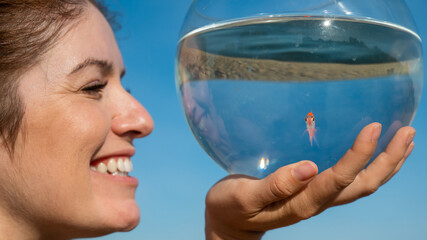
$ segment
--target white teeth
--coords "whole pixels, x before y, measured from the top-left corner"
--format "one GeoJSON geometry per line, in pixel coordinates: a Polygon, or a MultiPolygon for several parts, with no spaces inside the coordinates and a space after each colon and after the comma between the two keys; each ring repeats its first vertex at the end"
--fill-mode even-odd
{"type": "Polygon", "coordinates": [[[128,176],[128,173],[126,172],[115,172],[113,173],[112,174],[112,175],[117,176],[128,176]]]}
{"type": "Polygon", "coordinates": [[[117,163],[114,159],[110,159],[108,162],[107,168],[108,166],[108,171],[111,173],[113,173],[117,171],[117,163]]]}
{"type": "Polygon", "coordinates": [[[124,172],[125,170],[124,163],[122,158],[119,158],[117,162],[117,167],[119,171],[124,172]]]}
{"type": "Polygon", "coordinates": [[[124,162],[125,173],[126,172],[131,172],[133,169],[132,163],[129,159],[125,159],[124,162]]]}
{"type": "Polygon", "coordinates": [[[128,172],[131,172],[133,169],[133,165],[130,159],[128,158],[117,158],[119,159],[114,158],[110,158],[108,161],[104,161],[100,163],[95,167],[94,165],[90,166],[91,169],[98,172],[109,174],[116,176],[128,176],[128,172]]]}
{"type": "Polygon", "coordinates": [[[97,171],[103,173],[107,173],[107,167],[104,163],[100,163],[97,167],[97,171]]]}

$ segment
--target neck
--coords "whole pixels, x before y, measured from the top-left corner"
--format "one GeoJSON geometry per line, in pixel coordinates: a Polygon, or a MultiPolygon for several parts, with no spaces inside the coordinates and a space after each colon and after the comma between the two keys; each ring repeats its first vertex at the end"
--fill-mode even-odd
{"type": "Polygon", "coordinates": [[[21,216],[26,215],[22,212],[10,213],[3,208],[6,205],[0,204],[0,239],[5,239],[28,240],[66,240],[71,239],[66,237],[62,237],[58,234],[53,233],[46,231],[41,230],[43,229],[48,230],[52,230],[52,226],[46,226],[44,227],[34,224],[35,223],[39,224],[38,221],[33,221],[28,219],[24,220],[21,216]]]}
{"type": "Polygon", "coordinates": [[[36,229],[35,227],[31,225],[14,215],[7,213],[4,209],[0,208],[0,239],[7,239],[32,240],[41,239],[40,233],[36,229]]]}

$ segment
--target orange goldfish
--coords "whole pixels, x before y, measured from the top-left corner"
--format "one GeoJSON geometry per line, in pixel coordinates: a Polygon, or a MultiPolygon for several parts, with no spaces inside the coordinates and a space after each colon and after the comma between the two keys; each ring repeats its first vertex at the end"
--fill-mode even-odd
{"type": "Polygon", "coordinates": [[[308,128],[303,132],[307,131],[309,135],[309,138],[311,146],[313,146],[313,138],[318,146],[317,141],[315,135],[316,131],[317,131],[315,127],[315,120],[314,116],[312,112],[309,112],[306,117],[305,120],[306,124],[306,128],[308,128]]]}

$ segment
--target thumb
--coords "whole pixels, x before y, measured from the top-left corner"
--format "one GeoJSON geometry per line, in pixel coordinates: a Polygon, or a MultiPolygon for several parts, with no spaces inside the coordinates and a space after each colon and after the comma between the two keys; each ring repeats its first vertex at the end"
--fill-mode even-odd
{"type": "Polygon", "coordinates": [[[309,183],[318,172],[318,169],[315,163],[310,161],[302,161],[297,163],[292,164],[282,167],[274,172],[264,179],[257,181],[257,185],[255,189],[255,195],[257,200],[259,201],[260,207],[264,207],[273,203],[287,198],[293,195],[309,183]]]}

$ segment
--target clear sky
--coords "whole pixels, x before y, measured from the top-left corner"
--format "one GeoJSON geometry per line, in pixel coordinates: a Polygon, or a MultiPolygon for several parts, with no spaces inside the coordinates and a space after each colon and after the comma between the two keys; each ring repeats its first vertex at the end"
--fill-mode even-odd
{"type": "MultiPolygon", "coordinates": [[[[137,155],[133,158],[134,168],[132,175],[137,176],[140,182],[136,197],[141,209],[141,223],[136,229],[128,233],[113,234],[99,239],[154,240],[197,240],[204,239],[204,199],[207,192],[214,183],[228,174],[211,160],[195,140],[187,124],[179,104],[175,88],[174,65],[177,42],[181,25],[192,0],[108,0],[107,2],[122,14],[118,19],[122,26],[117,36],[127,70],[123,83],[146,108],[151,114],[155,123],[155,128],[152,134],[146,138],[136,141],[137,155]]],[[[427,239],[427,129],[426,125],[427,111],[427,103],[426,88],[424,83],[424,93],[413,124],[417,131],[415,150],[398,175],[373,195],[348,205],[330,209],[320,215],[292,226],[272,231],[266,234],[264,240],[288,239],[297,240],[315,239],[342,240],[398,240],[407,239],[420,240],[427,239]]],[[[422,40],[427,41],[427,0],[406,0],[412,11],[422,40]]],[[[424,56],[427,56],[427,46],[424,46],[424,56]]],[[[424,69],[427,70],[425,59],[424,69]]]]}

